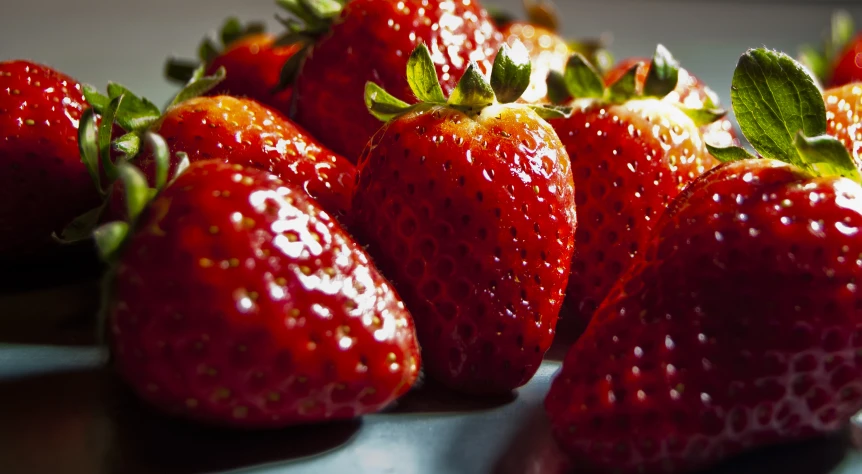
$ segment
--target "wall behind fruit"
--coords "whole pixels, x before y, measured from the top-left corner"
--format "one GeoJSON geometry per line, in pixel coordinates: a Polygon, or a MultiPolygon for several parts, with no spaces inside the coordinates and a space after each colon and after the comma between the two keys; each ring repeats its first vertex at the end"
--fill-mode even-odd
{"type": "MultiPolygon", "coordinates": [[[[273,27],[274,2],[270,0],[150,0],[144,1],[122,0],[28,0],[2,9],[0,16],[0,59],[29,58],[52,65],[86,82],[102,87],[108,79],[120,82],[160,103],[168,99],[174,89],[162,79],[163,60],[169,54],[192,56],[202,35],[219,25],[226,15],[236,14],[245,19],[267,19],[273,27]]],[[[862,25],[862,2],[789,1],[603,0],[557,0],[567,36],[594,36],[610,30],[613,34],[613,50],[617,57],[651,54],[656,42],[663,42],[687,68],[704,79],[729,103],[730,78],[737,58],[747,47],[766,46],[795,54],[801,43],[819,41],[835,5],[842,4],[862,25]]],[[[497,5],[520,13],[520,0],[497,0],[497,5]]]]}

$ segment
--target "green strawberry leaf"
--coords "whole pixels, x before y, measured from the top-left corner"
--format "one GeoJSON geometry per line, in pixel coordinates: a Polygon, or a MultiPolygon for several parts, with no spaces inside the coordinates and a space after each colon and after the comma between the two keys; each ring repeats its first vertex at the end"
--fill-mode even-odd
{"type": "Polygon", "coordinates": [[[529,107],[534,111],[542,118],[546,120],[567,118],[571,116],[573,112],[573,107],[554,105],[544,105],[530,105],[529,107]]]}
{"type": "Polygon", "coordinates": [[[517,19],[516,15],[513,14],[509,11],[499,7],[492,5],[487,5],[486,10],[493,23],[499,28],[511,23],[517,19]]]}
{"type": "Polygon", "coordinates": [[[116,221],[104,225],[98,228],[93,232],[93,236],[100,255],[103,260],[108,262],[113,261],[126,238],[129,232],[129,224],[121,221],[116,221]]]}
{"type": "Polygon", "coordinates": [[[122,106],[117,112],[115,120],[123,129],[130,132],[146,128],[158,119],[161,115],[161,110],[157,106],[147,99],[139,97],[122,85],[115,83],[109,83],[107,88],[108,92],[108,96],[112,99],[122,96],[124,97],[122,106]]]}
{"type": "Polygon", "coordinates": [[[490,79],[491,86],[495,93],[497,100],[501,103],[512,103],[520,99],[529,86],[531,77],[532,68],[529,54],[521,42],[517,41],[514,47],[510,48],[508,44],[504,44],[499,51],[494,62],[490,79]]]}
{"type": "Polygon", "coordinates": [[[200,63],[186,59],[174,58],[169,58],[165,65],[164,75],[173,82],[178,82],[184,84],[191,80],[196,70],[200,67],[200,63]]]}
{"type": "Polygon", "coordinates": [[[862,184],[862,179],[854,161],[846,147],[837,139],[828,135],[823,135],[815,137],[806,137],[799,132],[795,139],[795,145],[804,163],[820,175],[829,176],[841,176],[862,184]]]}
{"type": "Polygon", "coordinates": [[[140,170],[134,166],[126,163],[122,163],[117,166],[118,175],[124,186],[128,217],[130,222],[134,222],[145,208],[151,196],[149,186],[146,178],[140,170]]]}
{"type": "Polygon", "coordinates": [[[551,70],[546,80],[548,99],[554,104],[562,104],[570,102],[573,98],[567,87],[565,76],[560,72],[551,70]]]}
{"type": "Polygon", "coordinates": [[[205,38],[199,46],[198,51],[198,56],[202,64],[209,64],[216,59],[220,55],[220,51],[217,45],[209,38],[205,38]]]}
{"type": "Polygon", "coordinates": [[[98,128],[96,122],[96,111],[92,108],[88,108],[83,113],[79,121],[78,134],[78,145],[81,159],[100,195],[104,195],[104,190],[100,181],[100,155],[98,137],[98,128]]]}
{"type": "Polygon", "coordinates": [[[494,90],[482,74],[477,64],[471,61],[471,62],[451,95],[448,102],[450,105],[474,108],[479,108],[491,105],[495,102],[496,98],[494,90]]]}
{"type": "MultiPolygon", "coordinates": [[[[304,61],[308,53],[308,48],[304,47],[289,58],[285,63],[280,73],[279,83],[272,92],[275,93],[285,89],[293,85],[304,61]]],[[[298,38],[297,40],[286,44],[295,44],[301,42],[298,38]]],[[[309,40],[307,39],[301,40],[303,44],[309,44],[309,40]]]]}
{"type": "MultiPolygon", "coordinates": [[[[170,103],[169,107],[193,98],[202,96],[214,88],[224,80],[226,76],[226,70],[223,66],[218,68],[211,76],[204,76],[204,66],[201,66],[194,74],[192,79],[174,98],[170,103]]],[[[159,118],[161,114],[155,118],[159,118]]]]}
{"type": "Polygon", "coordinates": [[[637,96],[637,74],[638,70],[643,64],[639,62],[634,65],[629,69],[614,83],[609,86],[606,92],[608,100],[613,103],[622,103],[637,96]]]}
{"type": "Polygon", "coordinates": [[[852,17],[847,11],[839,10],[833,14],[831,21],[831,25],[830,44],[832,57],[835,58],[842,53],[845,48],[851,41],[855,33],[855,25],[852,17]]]}
{"type": "Polygon", "coordinates": [[[82,91],[85,99],[89,105],[93,107],[98,114],[101,114],[107,106],[110,101],[108,97],[102,94],[93,86],[85,84],[82,91]]]}
{"type": "Polygon", "coordinates": [[[71,243],[81,241],[90,238],[98,225],[104,213],[108,206],[109,200],[106,199],[98,206],[77,217],[63,229],[59,240],[64,243],[71,243]]]}
{"type": "Polygon", "coordinates": [[[744,135],[758,153],[765,157],[778,159],[805,167],[796,146],[796,136],[799,131],[810,137],[824,134],[826,130],[825,107],[821,93],[811,77],[801,65],[785,54],[761,48],[748,50],[740,59],[732,80],[731,98],[737,120],[744,135]]]}
{"type": "Polygon", "coordinates": [[[726,116],[728,111],[720,108],[709,108],[705,107],[701,108],[689,108],[678,104],[678,108],[684,112],[688,116],[689,116],[699,128],[712,123],[726,116]]]}
{"type": "Polygon", "coordinates": [[[126,95],[120,95],[112,99],[104,111],[102,117],[102,121],[98,131],[98,143],[100,162],[110,183],[112,183],[117,179],[118,175],[111,153],[112,147],[112,141],[113,123],[118,120],[117,115],[125,100],[126,95]]]}
{"type": "Polygon", "coordinates": [[[579,53],[573,53],[570,57],[568,61],[563,75],[568,93],[575,98],[600,98],[604,96],[605,90],[603,79],[596,69],[589,62],[584,56],[579,53]]]}
{"type": "Polygon", "coordinates": [[[155,133],[149,132],[145,136],[145,141],[147,145],[152,151],[155,164],[155,189],[160,190],[164,189],[168,181],[168,176],[170,165],[170,153],[166,141],[159,135],[155,133]]]}
{"type": "Polygon", "coordinates": [[[406,112],[412,108],[409,104],[396,98],[387,92],[383,88],[372,82],[367,82],[365,90],[365,100],[366,106],[370,113],[379,120],[386,122],[406,112]]]}
{"type": "Polygon", "coordinates": [[[658,44],[644,84],[644,95],[650,97],[663,98],[677,87],[680,65],[666,48],[662,44],[658,44]]]}
{"type": "Polygon", "coordinates": [[[231,44],[244,35],[244,29],[240,21],[237,17],[229,17],[227,19],[222,27],[220,34],[222,45],[227,46],[231,44]]]}
{"type": "Polygon", "coordinates": [[[436,103],[445,103],[446,100],[439,82],[435,66],[429,50],[423,42],[412,52],[407,64],[407,77],[408,83],[416,98],[423,102],[436,103]]]}
{"type": "Polygon", "coordinates": [[[343,5],[339,2],[335,0],[300,0],[307,11],[311,12],[312,16],[318,21],[323,20],[330,20],[336,17],[343,10],[343,5]]]}
{"type": "Polygon", "coordinates": [[[118,138],[113,141],[113,148],[128,157],[133,157],[137,155],[140,149],[140,137],[137,132],[130,132],[118,138]]]}
{"type": "Polygon", "coordinates": [[[721,148],[712,146],[706,142],[706,147],[709,153],[719,161],[724,163],[749,159],[755,159],[756,157],[743,148],[734,146],[725,147],[721,148]]]}
{"type": "Polygon", "coordinates": [[[309,26],[315,25],[318,22],[314,15],[306,6],[304,1],[300,0],[276,0],[277,5],[291,13],[309,26]]]}

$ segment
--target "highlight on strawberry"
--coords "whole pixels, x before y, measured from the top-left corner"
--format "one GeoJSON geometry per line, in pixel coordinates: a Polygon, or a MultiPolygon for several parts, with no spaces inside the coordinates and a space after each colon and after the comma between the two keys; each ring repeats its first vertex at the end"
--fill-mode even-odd
{"type": "Polygon", "coordinates": [[[586,332],[570,350],[545,402],[557,442],[581,469],[624,473],[685,473],[709,467],[738,454],[769,445],[790,443],[840,431],[862,406],[862,311],[857,303],[862,245],[858,234],[862,224],[862,178],[843,144],[826,133],[827,118],[820,90],[801,64],[784,54],[761,48],[749,50],[740,59],[733,77],[732,102],[742,132],[760,158],[739,147],[712,148],[713,155],[725,162],[694,181],[674,200],[627,271],[600,306],[586,332]]]}
{"type": "MultiPolygon", "coordinates": [[[[267,172],[220,160],[180,161],[176,174],[168,180],[170,157],[166,140],[149,131],[143,134],[155,160],[156,188],[150,188],[146,176],[126,160],[102,163],[115,172],[126,195],[127,220],[107,223],[95,230],[95,240],[110,269],[105,278],[102,316],[113,368],[138,397],[166,414],[210,424],[245,429],[271,428],[352,418],[384,409],[409,390],[418,377],[421,362],[411,317],[395,292],[372,265],[368,256],[337,222],[303,192],[267,172]]],[[[88,126],[84,146],[98,155],[95,129],[88,126]]]]}
{"type": "Polygon", "coordinates": [[[558,331],[560,342],[572,343],[586,326],[597,306],[642,249],[647,237],[668,204],[689,183],[719,163],[709,153],[702,138],[701,128],[725,116],[725,111],[714,107],[712,102],[683,103],[675,98],[666,99],[679,88],[680,66],[664,46],[658,45],[648,68],[636,61],[614,82],[606,86],[603,77],[587,59],[577,53],[570,56],[564,76],[558,81],[549,76],[550,97],[557,103],[574,106],[574,113],[568,118],[550,121],[565,146],[572,163],[578,220],[575,255],[572,262],[566,300],[558,331]]]}
{"type": "Polygon", "coordinates": [[[367,109],[386,124],[372,139],[360,160],[353,208],[357,237],[369,244],[369,250],[383,272],[394,282],[415,319],[427,374],[452,388],[474,394],[505,394],[531,380],[552,341],[573,251],[575,224],[574,191],[568,157],[554,130],[543,118],[564,116],[570,111],[564,107],[516,103],[530,83],[530,63],[524,48],[503,46],[496,57],[489,82],[472,62],[448,98],[440,86],[429,49],[420,44],[408,58],[407,80],[420,103],[411,105],[392,96],[375,83],[367,83],[366,94],[367,109]]]}

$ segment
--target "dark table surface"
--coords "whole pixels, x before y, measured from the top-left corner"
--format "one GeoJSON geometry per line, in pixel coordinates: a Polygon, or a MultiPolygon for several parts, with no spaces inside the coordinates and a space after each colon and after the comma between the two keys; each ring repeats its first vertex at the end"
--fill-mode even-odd
{"type": "MultiPolygon", "coordinates": [[[[0,472],[5,474],[150,473],[177,474],[215,472],[281,473],[395,473],[399,474],[454,473],[536,474],[558,472],[564,463],[549,437],[541,402],[559,362],[547,361],[531,383],[510,397],[491,400],[468,400],[428,383],[407,396],[387,413],[369,416],[355,422],[250,433],[205,429],[162,417],[141,406],[103,367],[104,353],[97,348],[0,344],[0,472]]],[[[847,434],[798,445],[764,450],[733,461],[708,474],[849,474],[862,472],[862,454],[851,447],[847,434]]]]}

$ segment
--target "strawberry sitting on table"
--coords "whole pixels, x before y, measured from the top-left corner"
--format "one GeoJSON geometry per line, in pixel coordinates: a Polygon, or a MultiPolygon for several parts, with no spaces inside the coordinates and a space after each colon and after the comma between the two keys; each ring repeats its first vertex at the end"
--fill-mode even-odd
{"type": "Polygon", "coordinates": [[[862,245],[858,235],[862,224],[862,178],[843,144],[826,133],[825,106],[819,90],[802,66],[785,55],[758,48],[743,55],[734,74],[732,94],[734,109],[744,135],[763,158],[757,160],[742,148],[712,149],[714,155],[726,162],[692,183],[670,206],[630,268],[600,306],[586,332],[570,350],[545,402],[559,445],[584,472],[679,473],[705,468],[736,454],[772,444],[793,442],[840,430],[862,404],[862,311],[858,302],[862,245]]]}

